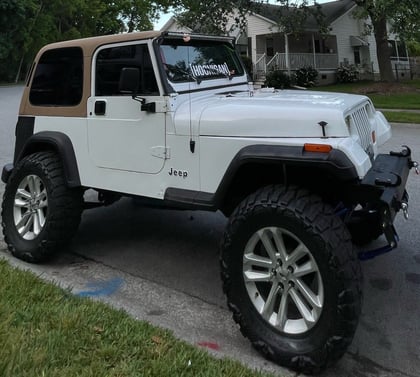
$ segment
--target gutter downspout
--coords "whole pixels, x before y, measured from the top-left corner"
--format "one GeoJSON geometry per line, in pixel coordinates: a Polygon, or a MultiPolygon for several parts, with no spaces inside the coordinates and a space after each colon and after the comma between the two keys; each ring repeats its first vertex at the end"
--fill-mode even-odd
{"type": "Polygon", "coordinates": [[[316,56],[315,41],[315,37],[313,33],[312,34],[312,40],[313,56],[314,67],[315,69],[317,68],[316,63],[316,56]]]}

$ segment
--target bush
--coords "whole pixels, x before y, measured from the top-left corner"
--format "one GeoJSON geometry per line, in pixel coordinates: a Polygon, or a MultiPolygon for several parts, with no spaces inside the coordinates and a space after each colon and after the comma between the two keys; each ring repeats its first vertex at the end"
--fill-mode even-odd
{"type": "Polygon", "coordinates": [[[309,65],[308,67],[303,67],[297,70],[294,75],[296,85],[304,87],[311,87],[315,86],[317,77],[318,77],[318,71],[309,65]]]}
{"type": "Polygon", "coordinates": [[[349,83],[359,81],[359,72],[357,68],[353,65],[348,65],[350,66],[340,66],[337,70],[337,82],[340,83],[349,83]]]}
{"type": "Polygon", "coordinates": [[[291,84],[291,79],[288,74],[284,72],[279,70],[275,70],[268,73],[266,77],[265,84],[265,85],[269,87],[273,87],[277,89],[281,89],[290,88],[291,84]]]}

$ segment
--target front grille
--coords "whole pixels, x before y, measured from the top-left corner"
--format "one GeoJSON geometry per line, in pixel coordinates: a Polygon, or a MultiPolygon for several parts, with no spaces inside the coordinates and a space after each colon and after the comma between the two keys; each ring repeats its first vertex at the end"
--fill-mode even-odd
{"type": "Polygon", "coordinates": [[[371,133],[372,133],[371,126],[369,119],[369,116],[366,108],[370,105],[366,105],[357,109],[350,114],[351,118],[351,125],[355,128],[354,131],[356,131],[359,136],[362,148],[367,152],[371,149],[372,138],[371,133]]]}

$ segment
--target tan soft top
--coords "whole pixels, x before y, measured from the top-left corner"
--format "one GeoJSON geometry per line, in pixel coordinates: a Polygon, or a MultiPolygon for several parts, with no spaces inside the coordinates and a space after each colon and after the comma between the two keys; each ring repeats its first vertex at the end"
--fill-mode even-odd
{"type": "Polygon", "coordinates": [[[44,46],[38,53],[35,59],[36,64],[44,52],[52,49],[72,47],[80,47],[83,52],[84,68],[83,83],[83,95],[80,104],[76,106],[60,107],[62,106],[34,106],[30,103],[29,98],[30,87],[32,83],[25,87],[20,106],[19,114],[33,116],[56,116],[79,117],[87,117],[87,100],[90,95],[91,73],[91,58],[97,48],[103,45],[115,43],[153,39],[163,34],[159,31],[146,31],[139,32],[102,36],[59,42],[44,46]]]}
{"type": "Polygon", "coordinates": [[[66,41],[54,43],[45,46],[38,52],[37,59],[45,51],[51,49],[70,47],[81,47],[84,53],[84,56],[91,56],[97,48],[103,45],[107,44],[139,40],[152,39],[162,35],[162,32],[158,31],[146,31],[142,32],[137,32],[120,34],[100,36],[66,41]]]}

